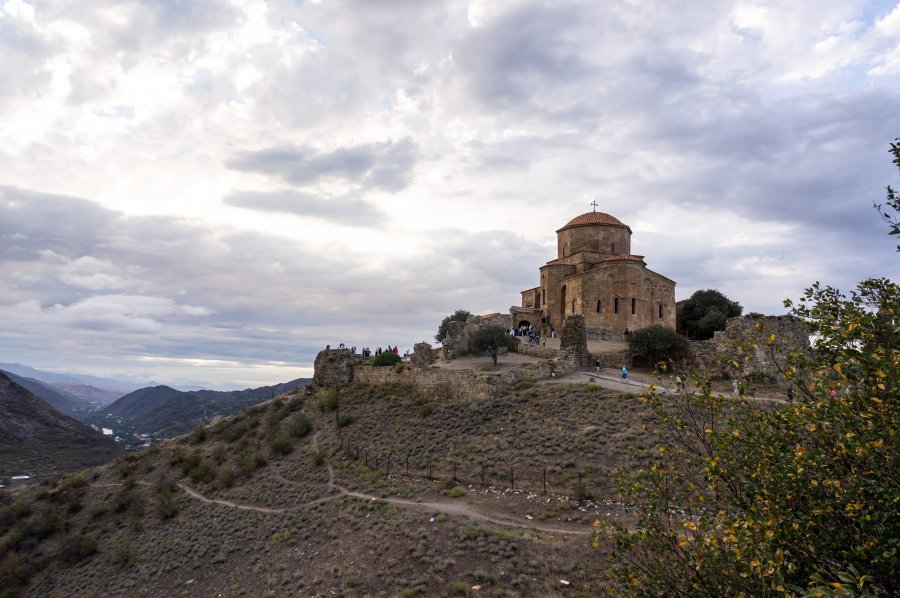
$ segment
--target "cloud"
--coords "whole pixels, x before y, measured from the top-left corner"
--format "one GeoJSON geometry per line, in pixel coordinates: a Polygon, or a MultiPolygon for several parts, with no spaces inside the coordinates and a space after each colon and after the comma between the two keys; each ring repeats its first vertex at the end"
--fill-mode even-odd
{"type": "Polygon", "coordinates": [[[382,224],[385,220],[385,214],[365,201],[346,196],[323,198],[302,192],[290,190],[271,192],[249,191],[231,193],[223,200],[225,204],[248,209],[283,213],[322,219],[342,225],[370,227],[382,224]]]}
{"type": "Polygon", "coordinates": [[[226,163],[229,168],[245,172],[253,172],[276,176],[295,186],[302,187],[329,180],[363,186],[367,188],[398,192],[409,185],[417,154],[415,143],[408,138],[395,142],[373,143],[339,148],[329,151],[318,151],[308,147],[273,147],[260,150],[239,152],[226,163]]]}

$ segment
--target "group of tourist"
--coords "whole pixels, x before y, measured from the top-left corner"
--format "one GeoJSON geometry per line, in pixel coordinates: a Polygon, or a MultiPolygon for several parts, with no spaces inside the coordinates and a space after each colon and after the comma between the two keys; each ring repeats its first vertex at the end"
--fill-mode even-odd
{"type": "MultiPolygon", "coordinates": [[[[394,353],[395,355],[399,355],[399,350],[397,346],[391,347],[389,344],[386,349],[382,349],[379,345],[374,352],[368,347],[362,349],[361,355],[365,358],[372,357],[373,355],[377,356],[385,352],[390,353],[394,353]]],[[[355,347],[353,351],[355,354],[355,347]]]]}
{"type": "MultiPolygon", "coordinates": [[[[543,340],[543,346],[542,343],[540,333],[533,325],[530,324],[526,325],[524,324],[518,327],[511,327],[508,333],[512,336],[517,336],[528,337],[529,341],[529,345],[536,346],[542,346],[546,347],[546,339],[543,340]]],[[[555,331],[551,326],[551,337],[555,337],[555,331]]]]}

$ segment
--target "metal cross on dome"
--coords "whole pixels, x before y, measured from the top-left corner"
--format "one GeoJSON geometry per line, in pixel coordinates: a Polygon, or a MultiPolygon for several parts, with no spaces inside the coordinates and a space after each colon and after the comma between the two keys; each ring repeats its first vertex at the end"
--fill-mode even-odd
{"type": "Polygon", "coordinates": [[[598,205],[596,201],[592,201],[590,205],[594,206],[593,207],[593,211],[596,212],[596,208],[598,205]]]}

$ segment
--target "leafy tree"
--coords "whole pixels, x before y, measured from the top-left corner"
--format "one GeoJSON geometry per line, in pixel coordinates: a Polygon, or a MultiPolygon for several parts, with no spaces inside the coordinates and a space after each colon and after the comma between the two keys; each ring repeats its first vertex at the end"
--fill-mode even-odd
{"type": "Polygon", "coordinates": [[[459,309],[452,314],[444,318],[439,326],[435,339],[438,342],[442,342],[445,337],[446,337],[449,324],[454,321],[466,322],[467,320],[472,314],[465,310],[459,309]]]}
{"type": "Polygon", "coordinates": [[[725,329],[727,319],[741,315],[743,308],[738,302],[730,300],[720,291],[713,289],[697,290],[689,299],[679,303],[676,316],[679,330],[692,337],[699,340],[712,338],[715,331],[725,329]]]}
{"type": "Polygon", "coordinates": [[[636,331],[628,337],[629,352],[637,361],[647,364],[655,364],[662,361],[668,361],[685,357],[689,354],[690,350],[688,341],[671,328],[660,324],[654,324],[636,331]]]}
{"type": "MultiPolygon", "coordinates": [[[[889,184],[886,189],[887,192],[886,201],[888,208],[894,210],[894,215],[887,209],[883,208],[881,204],[874,204],[874,206],[884,221],[890,226],[890,230],[889,234],[893,236],[900,236],[900,221],[895,213],[900,212],[900,193],[896,192],[889,184]]],[[[894,156],[893,163],[900,168],[900,138],[896,138],[894,143],[891,143],[890,153],[894,156]]],[[[897,251],[900,252],[900,244],[898,244],[897,251]]]]}
{"type": "Polygon", "coordinates": [[[476,333],[470,338],[470,346],[479,351],[490,351],[497,352],[504,348],[511,351],[517,347],[517,340],[513,337],[509,335],[508,331],[501,327],[497,326],[485,326],[478,329],[476,333]]]}
{"type": "MultiPolygon", "coordinates": [[[[796,304],[785,302],[793,314],[804,320],[815,340],[813,354],[786,350],[776,334],[759,340],[755,349],[785,353],[782,381],[797,388],[795,403],[766,409],[721,397],[700,379],[698,392],[649,392],[647,396],[661,440],[659,458],[641,470],[620,476],[620,492],[636,518],[632,528],[598,520],[594,545],[608,541],[614,548],[613,563],[607,572],[612,592],[631,595],[746,596],[778,595],[829,596],[895,595],[900,593],[900,377],[900,286],[885,279],[866,279],[848,297],[836,289],[815,283],[796,304]]],[[[889,217],[896,221],[896,206],[889,217]]]]}

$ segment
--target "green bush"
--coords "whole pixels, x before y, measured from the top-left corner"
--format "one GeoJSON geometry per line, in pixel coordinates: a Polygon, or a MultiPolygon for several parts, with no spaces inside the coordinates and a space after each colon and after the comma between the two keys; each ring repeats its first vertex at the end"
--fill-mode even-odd
{"type": "Polygon", "coordinates": [[[636,331],[628,337],[629,352],[637,362],[647,365],[652,365],[662,362],[670,362],[677,359],[682,359],[690,354],[690,347],[688,341],[674,330],[661,324],[655,324],[636,331]]]}
{"type": "Polygon", "coordinates": [[[319,405],[320,411],[332,411],[336,410],[338,403],[338,393],[336,389],[332,388],[324,391],[320,400],[319,405]]]}
{"type": "Polygon", "coordinates": [[[294,417],[290,419],[287,426],[288,432],[290,435],[298,439],[307,436],[312,431],[313,427],[312,422],[306,414],[302,413],[298,413],[294,417]]]}
{"type": "Polygon", "coordinates": [[[715,289],[697,290],[688,300],[678,303],[676,316],[678,329],[691,337],[699,340],[712,338],[715,331],[724,330],[728,318],[740,316],[743,309],[740,304],[727,298],[723,293],[715,289]]]}
{"type": "Polygon", "coordinates": [[[392,366],[401,362],[401,357],[391,351],[384,351],[373,358],[371,363],[375,366],[392,366]]]}
{"type": "Polygon", "coordinates": [[[274,453],[280,455],[288,455],[293,449],[295,440],[294,437],[287,432],[283,431],[279,431],[270,438],[270,446],[273,452],[274,453]]]}
{"type": "Polygon", "coordinates": [[[337,424],[339,428],[342,428],[350,425],[356,421],[355,415],[345,414],[340,416],[337,424]]]}
{"type": "Polygon", "coordinates": [[[448,493],[449,497],[454,498],[459,498],[464,497],[466,493],[465,489],[461,486],[457,485],[450,489],[448,493]]]}
{"type": "Polygon", "coordinates": [[[190,479],[194,483],[210,483],[216,478],[216,468],[214,463],[211,459],[203,457],[198,461],[197,465],[190,470],[188,474],[190,479]]]}
{"type": "Polygon", "coordinates": [[[57,558],[68,564],[75,564],[87,558],[95,553],[97,548],[97,539],[92,535],[87,535],[80,533],[73,533],[62,539],[57,551],[57,558]]]}
{"type": "Polygon", "coordinates": [[[429,403],[425,403],[420,409],[420,415],[422,418],[426,418],[431,415],[433,411],[433,406],[429,403]]]}

